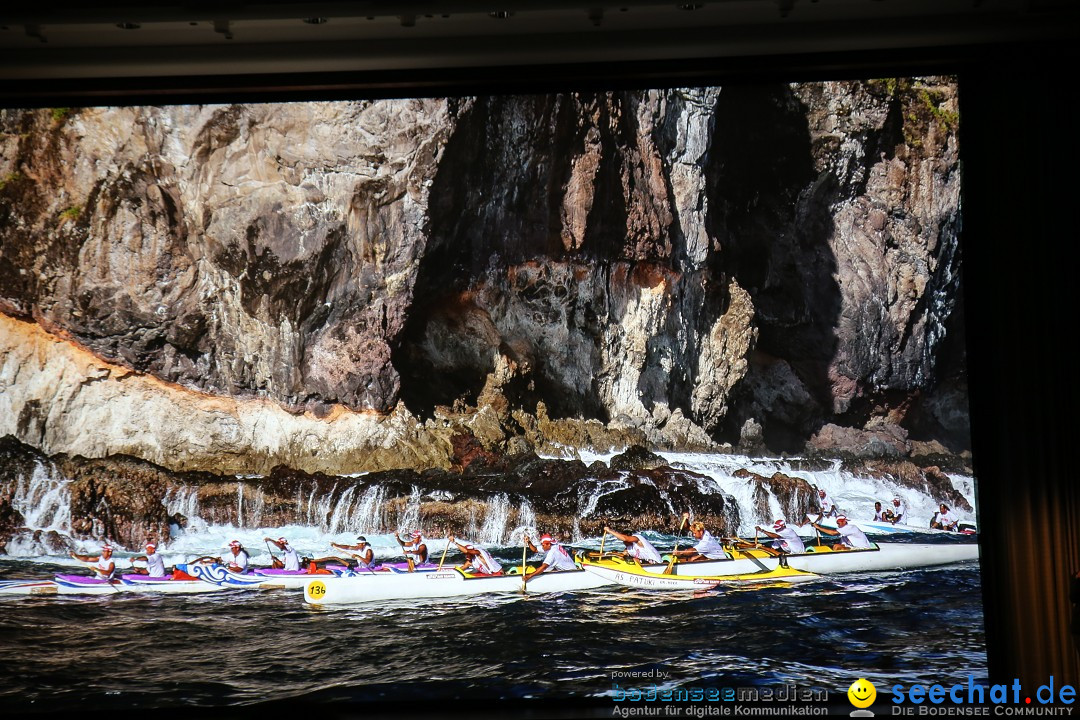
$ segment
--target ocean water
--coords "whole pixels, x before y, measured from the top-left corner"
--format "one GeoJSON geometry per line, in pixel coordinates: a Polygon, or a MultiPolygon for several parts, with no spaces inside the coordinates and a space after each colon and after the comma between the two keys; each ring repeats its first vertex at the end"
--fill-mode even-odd
{"type": "MultiPolygon", "coordinates": [[[[716,590],[702,593],[654,592],[615,587],[569,593],[530,595],[512,593],[466,598],[373,603],[365,605],[317,608],[304,603],[301,590],[237,591],[189,596],[112,595],[88,597],[11,597],[0,599],[0,703],[9,711],[69,713],[84,709],[130,711],[255,707],[268,701],[295,701],[359,711],[395,703],[439,709],[444,702],[553,700],[595,708],[634,688],[777,687],[790,684],[842,693],[858,676],[880,685],[967,681],[968,675],[986,678],[986,656],[978,565],[970,563],[946,568],[840,576],[795,586],[716,590]],[[659,677],[646,681],[626,674],[633,672],[659,677]]],[[[0,570],[5,577],[26,574],[26,561],[2,560],[0,570]]]]}
{"type": "MultiPolygon", "coordinates": [[[[0,596],[0,707],[7,714],[110,717],[201,716],[394,717],[610,716],[627,692],[737,688],[814,690],[846,704],[846,689],[860,676],[876,684],[879,694],[894,684],[985,682],[987,667],[979,564],[974,562],[945,567],[830,576],[808,584],[689,592],[653,592],[617,587],[556,594],[507,594],[318,608],[305,604],[301,590],[231,591],[201,595],[0,596]]],[[[206,554],[221,554],[231,538],[244,541],[257,565],[270,562],[264,536],[286,536],[304,555],[327,555],[330,541],[348,542],[364,530],[295,525],[283,528],[211,526],[197,521],[162,549],[168,565],[206,554]]],[[[0,579],[47,578],[58,572],[78,572],[75,560],[28,551],[0,557],[0,579]]],[[[892,496],[889,481],[852,478],[835,471],[814,476],[846,508],[892,496]]],[[[747,459],[682,454],[668,458],[698,471],[742,502],[744,481],[730,475],[747,459]]],[[[521,560],[520,529],[505,528],[505,544],[489,548],[507,565],[521,560]]],[[[880,541],[934,543],[971,542],[971,538],[919,533],[876,538],[880,541]]],[[[391,534],[367,534],[381,560],[395,557],[397,544],[391,534]]],[[[647,532],[661,551],[688,539],[647,532]]],[[[785,467],[785,460],[756,460],[763,475],[785,467]]],[[[428,539],[432,557],[438,562],[445,540],[428,539]]],[[[575,538],[575,545],[596,548],[600,538],[575,538]]],[[[953,482],[974,494],[971,478],[956,477],[953,482]]],[[[907,495],[910,507],[934,501],[907,495]]],[[[88,540],[82,549],[93,553],[99,545],[88,540]]],[[[450,552],[447,563],[460,562],[460,554],[450,552]]]]}

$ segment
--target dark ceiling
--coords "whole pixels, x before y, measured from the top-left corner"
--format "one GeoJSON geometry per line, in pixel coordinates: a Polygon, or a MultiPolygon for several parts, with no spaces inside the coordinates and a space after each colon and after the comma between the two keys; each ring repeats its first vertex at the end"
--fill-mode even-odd
{"type": "Polygon", "coordinates": [[[399,2],[316,1],[310,2],[164,2],[117,0],[93,2],[42,1],[36,6],[18,0],[0,7],[0,90],[9,98],[62,93],[91,94],[99,89],[170,92],[211,88],[328,86],[445,83],[507,76],[507,68],[561,68],[572,76],[576,68],[629,64],[637,74],[654,67],[665,74],[724,62],[746,69],[778,56],[806,59],[856,53],[914,53],[925,58],[948,48],[951,56],[1010,45],[1070,44],[1077,36],[1077,0],[719,0],[695,3],[626,0],[610,5],[562,0],[399,2]]]}

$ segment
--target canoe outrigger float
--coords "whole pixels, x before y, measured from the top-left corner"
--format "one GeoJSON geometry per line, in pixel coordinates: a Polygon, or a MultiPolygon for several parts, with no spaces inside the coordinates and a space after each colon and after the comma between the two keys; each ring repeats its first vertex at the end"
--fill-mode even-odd
{"type": "Polygon", "coordinates": [[[227,589],[226,587],[208,584],[198,579],[175,579],[171,576],[157,578],[138,574],[125,574],[111,581],[98,577],[64,574],[59,574],[52,580],[20,581],[0,581],[0,595],[109,595],[117,593],[149,593],[186,594],[215,592],[227,589]]]}
{"type": "MultiPolygon", "coordinates": [[[[741,575],[784,567],[820,574],[904,570],[978,560],[979,554],[978,545],[973,543],[926,544],[880,543],[866,549],[834,550],[828,545],[808,546],[806,552],[794,554],[782,554],[770,548],[758,546],[728,548],[729,557],[724,559],[674,563],[672,574],[708,576],[741,575]]],[[[664,572],[668,563],[646,564],[643,569],[653,572],[664,572]]]]}
{"type": "MultiPolygon", "coordinates": [[[[787,567],[780,567],[742,574],[720,575],[708,575],[696,572],[689,572],[679,575],[674,574],[674,564],[671,575],[661,570],[652,570],[617,556],[594,560],[582,560],[582,568],[608,581],[631,587],[654,590],[683,590],[698,591],[711,589],[721,584],[751,584],[770,583],[785,584],[820,579],[819,575],[787,567]]],[[[688,563],[683,566],[697,571],[702,563],[688,563]]]]}
{"type": "MultiPolygon", "coordinates": [[[[416,573],[355,573],[351,576],[329,577],[310,580],[304,587],[304,600],[314,605],[355,603],[382,600],[449,597],[502,592],[522,592],[523,582],[520,574],[486,575],[470,575],[454,567],[432,572],[416,573]]],[[[545,572],[532,576],[525,585],[525,593],[543,593],[591,589],[610,584],[610,582],[592,573],[580,569],[554,572],[545,572]]]]}

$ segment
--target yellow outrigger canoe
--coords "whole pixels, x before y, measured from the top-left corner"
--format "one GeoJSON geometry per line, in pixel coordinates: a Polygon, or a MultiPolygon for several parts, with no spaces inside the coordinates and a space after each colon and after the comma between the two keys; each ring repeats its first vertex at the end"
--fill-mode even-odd
{"type": "Polygon", "coordinates": [[[707,590],[721,584],[788,583],[802,582],[819,579],[817,574],[786,567],[779,567],[769,570],[733,575],[719,575],[687,574],[687,563],[682,566],[680,574],[668,573],[644,568],[635,561],[631,561],[618,556],[606,556],[598,559],[581,558],[579,562],[582,568],[611,582],[637,588],[667,590],[707,590]]]}

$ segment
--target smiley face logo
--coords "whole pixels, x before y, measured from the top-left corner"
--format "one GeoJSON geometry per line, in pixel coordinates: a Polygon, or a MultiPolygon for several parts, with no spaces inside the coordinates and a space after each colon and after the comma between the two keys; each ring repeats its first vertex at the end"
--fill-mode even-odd
{"type": "Polygon", "coordinates": [[[876,687],[866,679],[860,678],[851,684],[848,690],[848,697],[853,706],[857,708],[866,708],[873,704],[876,698],[876,687]]]}

